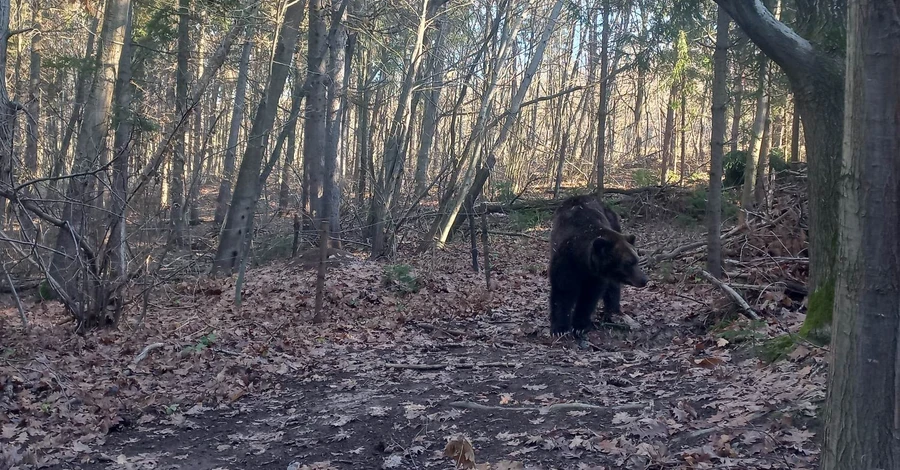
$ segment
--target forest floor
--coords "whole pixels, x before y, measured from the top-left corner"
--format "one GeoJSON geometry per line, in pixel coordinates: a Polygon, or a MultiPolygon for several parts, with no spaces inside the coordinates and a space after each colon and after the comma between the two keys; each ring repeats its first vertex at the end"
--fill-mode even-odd
{"type": "MultiPolygon", "coordinates": [[[[344,257],[328,273],[326,304],[329,322],[314,326],[315,272],[299,261],[277,262],[247,271],[241,308],[234,306],[234,279],[188,281],[160,287],[139,325],[139,303],[118,329],[75,336],[67,316],[55,302],[29,302],[30,331],[22,330],[15,308],[0,307],[0,468],[117,469],[451,469],[458,463],[483,469],[815,468],[819,450],[819,407],[825,395],[826,351],[800,342],[775,363],[761,359],[789,332],[796,332],[803,320],[803,311],[776,297],[751,299],[765,314],[762,321],[748,322],[727,307],[723,293],[702,279],[688,263],[670,263],[650,269],[652,283],[643,290],[625,288],[622,309],[641,325],[638,329],[606,324],[590,334],[591,348],[580,348],[570,339],[553,340],[548,333],[547,228],[545,224],[520,236],[492,235],[490,293],[482,273],[473,272],[467,246],[461,241],[444,250],[403,259],[404,266],[344,257]]],[[[661,244],[699,239],[699,231],[637,221],[629,226],[646,253],[661,244]]]]}

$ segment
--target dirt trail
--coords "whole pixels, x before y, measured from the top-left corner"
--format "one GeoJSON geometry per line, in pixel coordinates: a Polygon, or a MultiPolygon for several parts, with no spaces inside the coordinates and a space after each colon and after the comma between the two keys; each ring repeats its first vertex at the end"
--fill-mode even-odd
{"type": "Polygon", "coordinates": [[[651,286],[642,290],[625,288],[622,308],[641,324],[638,330],[604,326],[590,334],[591,349],[580,349],[570,340],[555,341],[548,335],[546,247],[532,238],[496,239],[492,254],[493,294],[487,295],[482,276],[471,271],[463,248],[407,261],[417,277],[415,293],[401,293],[405,270],[367,261],[346,262],[329,273],[328,299],[331,321],[323,326],[310,324],[314,273],[289,263],[251,270],[244,288],[244,308],[234,308],[233,281],[197,282],[171,287],[138,333],[125,328],[72,341],[61,312],[45,315],[30,335],[13,336],[8,363],[16,401],[3,405],[17,413],[1,429],[7,442],[27,442],[53,462],[47,469],[451,469],[454,465],[442,452],[449,439],[464,435],[472,445],[478,469],[814,468],[818,452],[815,417],[824,394],[824,356],[801,346],[788,360],[765,366],[742,345],[798,328],[803,315],[789,312],[758,326],[736,321],[725,336],[706,333],[710,307],[722,294],[683,272],[651,271],[651,286]],[[133,359],[148,344],[163,343],[137,365],[133,359]],[[393,282],[384,282],[392,268],[397,274],[393,282]]]}
{"type": "MultiPolygon", "coordinates": [[[[710,359],[711,368],[698,367],[694,349],[701,341],[695,319],[670,317],[672,299],[652,290],[640,292],[628,289],[624,307],[635,313],[643,328],[635,333],[607,327],[591,334],[592,351],[584,351],[565,339],[554,344],[543,332],[522,333],[520,319],[499,310],[473,324],[431,327],[423,344],[402,344],[380,350],[359,351],[337,347],[322,356],[322,376],[313,371],[304,380],[285,380],[277,390],[214,410],[191,410],[154,425],[140,426],[114,435],[101,450],[104,456],[93,463],[59,467],[93,469],[117,468],[268,469],[302,468],[321,461],[323,468],[454,468],[441,452],[449,437],[462,433],[472,441],[477,463],[509,461],[512,466],[492,468],[680,468],[693,458],[702,469],[704,460],[713,468],[801,468],[804,463],[791,448],[762,435],[726,445],[737,450],[733,456],[719,456],[709,436],[726,434],[710,425],[709,418],[724,411],[730,415],[721,422],[744,419],[741,429],[764,429],[764,424],[715,405],[735,392],[731,381],[744,381],[739,367],[710,359]],[[476,330],[477,338],[459,338],[453,332],[476,330]],[[419,361],[415,369],[400,368],[411,357],[419,361]]],[[[732,411],[745,409],[739,403],[732,411]]]]}

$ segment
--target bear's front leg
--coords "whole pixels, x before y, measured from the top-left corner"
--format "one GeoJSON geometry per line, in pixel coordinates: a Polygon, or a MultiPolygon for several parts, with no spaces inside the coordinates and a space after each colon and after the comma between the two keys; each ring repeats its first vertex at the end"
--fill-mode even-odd
{"type": "Polygon", "coordinates": [[[578,293],[569,289],[564,289],[551,283],[550,301],[551,315],[551,335],[558,336],[568,333],[571,329],[571,312],[578,293]]]}
{"type": "Polygon", "coordinates": [[[602,285],[599,285],[592,281],[587,281],[582,284],[580,294],[574,309],[573,318],[573,328],[576,337],[582,337],[593,327],[591,317],[594,312],[603,292],[602,285]]]}
{"type": "Polygon", "coordinates": [[[612,314],[621,314],[620,302],[621,296],[621,285],[616,282],[607,282],[603,292],[603,301],[604,305],[603,322],[608,323],[612,323],[612,314]]]}

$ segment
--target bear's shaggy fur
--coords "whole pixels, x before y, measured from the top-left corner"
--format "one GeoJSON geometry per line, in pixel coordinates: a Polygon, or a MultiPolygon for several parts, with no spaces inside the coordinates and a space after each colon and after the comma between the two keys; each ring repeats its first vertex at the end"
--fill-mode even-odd
{"type": "Polygon", "coordinates": [[[559,335],[574,331],[578,337],[589,330],[592,325],[591,317],[600,299],[604,301],[604,320],[608,321],[612,313],[620,313],[621,283],[643,288],[649,280],[638,265],[638,254],[634,246],[635,236],[622,234],[618,215],[594,196],[576,196],[566,199],[556,211],[553,218],[551,236],[551,249],[549,273],[550,283],[551,334],[559,335]]]}

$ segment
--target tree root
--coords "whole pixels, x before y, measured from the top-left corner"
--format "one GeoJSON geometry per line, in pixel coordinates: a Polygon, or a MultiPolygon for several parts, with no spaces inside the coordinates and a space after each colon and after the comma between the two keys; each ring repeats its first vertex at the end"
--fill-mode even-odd
{"type": "Polygon", "coordinates": [[[591,410],[598,411],[621,411],[642,409],[647,405],[639,403],[615,406],[604,406],[581,403],[562,403],[541,407],[535,407],[531,406],[527,407],[501,406],[484,405],[479,403],[458,401],[449,403],[449,407],[485,411],[505,411],[538,412],[541,414],[547,414],[552,412],[579,411],[591,410]]]}

